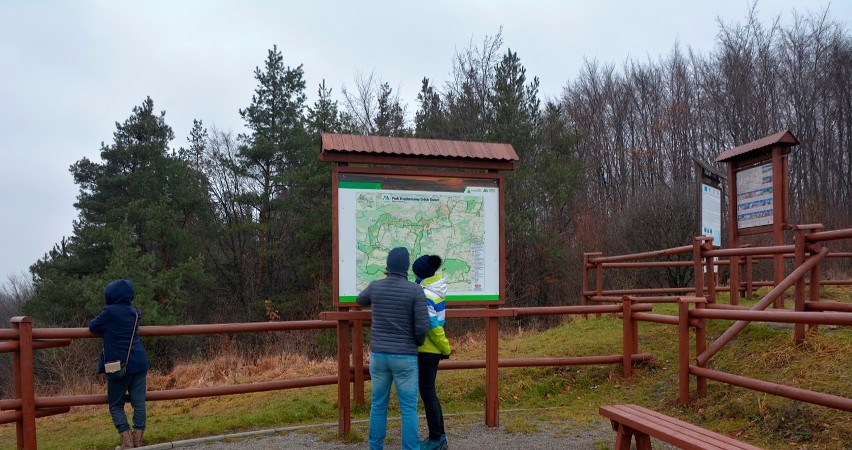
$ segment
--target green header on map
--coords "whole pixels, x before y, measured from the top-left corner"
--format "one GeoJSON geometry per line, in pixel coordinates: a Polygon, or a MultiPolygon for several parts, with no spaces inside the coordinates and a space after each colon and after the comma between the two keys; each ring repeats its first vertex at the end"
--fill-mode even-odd
{"type": "Polygon", "coordinates": [[[338,188],[349,189],[357,189],[374,190],[378,190],[382,189],[382,184],[379,182],[371,182],[349,181],[338,181],[338,188]]]}

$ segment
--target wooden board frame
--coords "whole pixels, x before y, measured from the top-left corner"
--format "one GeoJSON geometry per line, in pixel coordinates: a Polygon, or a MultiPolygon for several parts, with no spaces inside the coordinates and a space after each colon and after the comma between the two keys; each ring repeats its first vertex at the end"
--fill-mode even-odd
{"type": "Polygon", "coordinates": [[[497,184],[499,197],[498,226],[498,261],[499,267],[498,282],[499,300],[465,301],[453,301],[452,306],[489,306],[505,304],[505,260],[506,250],[505,227],[505,177],[500,173],[493,171],[483,172],[425,169],[417,169],[378,167],[354,167],[346,165],[334,165],[332,175],[332,235],[333,239],[332,258],[333,282],[333,303],[335,308],[358,306],[348,302],[340,302],[340,269],[339,265],[340,249],[338,208],[339,204],[339,183],[341,174],[351,174],[423,177],[473,179],[494,180],[497,184]]]}

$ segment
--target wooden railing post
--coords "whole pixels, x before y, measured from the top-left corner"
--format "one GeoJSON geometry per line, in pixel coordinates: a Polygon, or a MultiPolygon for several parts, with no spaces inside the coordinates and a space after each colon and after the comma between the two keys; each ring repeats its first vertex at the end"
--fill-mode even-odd
{"type": "MultiPolygon", "coordinates": [[[[716,303],[716,267],[715,262],[713,257],[705,257],[705,266],[707,269],[707,297],[709,303],[716,303]]],[[[712,243],[712,239],[710,242],[712,243]]]]}
{"type": "MultiPolygon", "coordinates": [[[[818,262],[811,270],[809,274],[809,301],[814,302],[820,302],[820,265],[818,262]]],[[[811,257],[820,252],[822,248],[821,244],[818,242],[806,247],[811,257]]],[[[811,233],[815,233],[823,231],[823,224],[816,224],[809,228],[811,233]]],[[[818,324],[809,324],[807,329],[814,331],[818,329],[818,324]]],[[[805,241],[805,237],[803,236],[803,241],[805,241]]]]}
{"type": "MultiPolygon", "coordinates": [[[[353,382],[354,398],[357,405],[365,405],[365,388],[364,365],[364,343],[363,320],[353,320],[352,353],[352,363],[354,367],[354,384],[353,382]]],[[[356,307],[356,311],[360,309],[356,307]]]]}
{"type": "Polygon", "coordinates": [[[623,329],[623,349],[622,351],[623,377],[628,378],[632,376],[633,369],[632,356],[634,353],[638,353],[638,329],[636,321],[632,318],[632,306],[637,301],[629,296],[622,296],[622,303],[623,329]]]}
{"type": "Polygon", "coordinates": [[[36,435],[35,409],[34,364],[34,357],[32,331],[32,318],[25,316],[13,317],[10,321],[12,328],[18,330],[19,349],[13,353],[13,371],[14,395],[22,401],[21,411],[22,415],[20,421],[16,423],[17,449],[37,450],[36,435]]]}
{"type": "Polygon", "coordinates": [[[589,296],[587,294],[589,287],[588,277],[589,275],[589,265],[590,253],[583,253],[582,269],[581,288],[582,295],[581,298],[581,304],[585,306],[589,304],[589,296]]]}
{"type": "MultiPolygon", "coordinates": [[[[810,271],[809,280],[810,287],[809,290],[809,301],[814,302],[819,302],[820,300],[821,278],[820,273],[820,266],[818,262],[810,271]]],[[[811,257],[820,252],[822,247],[820,243],[812,244],[811,254],[810,252],[811,257]]],[[[815,330],[818,328],[818,324],[809,324],[809,330],[815,330]]],[[[823,227],[821,227],[814,231],[821,231],[823,227]]]]}
{"type": "Polygon", "coordinates": [[[745,276],[746,280],[745,293],[745,298],[750,300],[752,298],[754,289],[753,288],[753,255],[747,255],[745,265],[745,276]]]}
{"type": "MultiPolygon", "coordinates": [[[[602,263],[598,263],[595,265],[596,275],[596,293],[595,295],[599,297],[603,295],[603,270],[602,263]]],[[[600,318],[601,314],[599,313],[595,315],[600,318]]]]}
{"type": "Polygon", "coordinates": [[[731,256],[729,259],[729,305],[738,305],[739,301],[740,283],[740,278],[739,273],[740,269],[739,256],[731,256]]]}
{"type": "MultiPolygon", "coordinates": [[[[707,300],[703,297],[677,297],[678,311],[678,355],[679,373],[679,402],[684,405],[688,404],[690,399],[689,395],[690,383],[689,377],[690,373],[690,324],[689,303],[696,303],[696,307],[702,307],[707,300]]],[[[703,323],[699,321],[699,325],[696,329],[696,349],[697,351],[706,345],[706,335],[703,331],[704,327],[703,323]]],[[[698,395],[704,395],[707,389],[705,377],[698,377],[698,395]]]]}
{"type": "Polygon", "coordinates": [[[689,404],[689,392],[690,388],[689,369],[689,307],[689,303],[678,297],[678,354],[679,370],[679,402],[684,405],[689,404]]]}
{"type": "MultiPolygon", "coordinates": [[[[696,326],[695,337],[696,340],[695,345],[696,355],[700,355],[706,350],[707,344],[707,319],[699,319],[696,326]]],[[[707,378],[702,376],[696,375],[697,395],[702,396],[706,395],[708,391],[708,387],[707,378]]],[[[696,303],[696,309],[705,309],[706,303],[702,301],[696,303]]],[[[702,368],[706,367],[706,363],[702,364],[696,362],[697,366],[702,368]]]]}
{"type": "MultiPolygon", "coordinates": [[[[712,250],[712,237],[701,236],[693,238],[694,275],[696,280],[695,293],[695,298],[704,297],[703,274],[704,267],[702,263],[704,259],[703,254],[704,250],[712,250]]],[[[706,332],[705,321],[702,320],[696,328],[696,355],[700,354],[705,350],[706,344],[706,332]]],[[[703,377],[697,377],[697,395],[705,395],[707,391],[707,380],[703,377]]],[[[712,282],[712,265],[708,267],[708,283],[712,282]]],[[[704,302],[699,302],[696,307],[704,308],[704,302]]]]}
{"type": "MultiPolygon", "coordinates": [[[[802,265],[805,260],[805,230],[797,226],[794,229],[794,244],[795,248],[794,257],[794,269],[802,265]]],[[[805,312],[805,277],[804,274],[796,280],[794,291],[794,311],[801,312],[805,312]]],[[[801,323],[794,323],[793,343],[797,345],[805,341],[805,324],[801,323]]]]}
{"type": "MultiPolygon", "coordinates": [[[[493,428],[499,426],[499,388],[498,384],[499,376],[499,350],[498,346],[499,336],[499,318],[495,315],[486,318],[486,359],[485,363],[486,367],[486,391],[485,418],[486,426],[493,428]]],[[[499,309],[498,305],[489,305],[487,309],[499,309]]]]}
{"type": "Polygon", "coordinates": [[[337,325],[338,367],[338,431],[340,435],[349,433],[351,429],[350,379],[349,375],[350,367],[350,320],[338,320],[337,325]]]}

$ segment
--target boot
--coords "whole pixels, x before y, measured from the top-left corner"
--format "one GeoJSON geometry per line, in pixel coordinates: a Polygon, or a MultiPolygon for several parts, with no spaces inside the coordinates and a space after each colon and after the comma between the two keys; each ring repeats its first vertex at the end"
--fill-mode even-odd
{"type": "Polygon", "coordinates": [[[134,447],[142,447],[142,440],[144,433],[145,429],[133,429],[132,434],[132,439],[134,447]]]}
{"type": "Polygon", "coordinates": [[[130,449],[134,448],[132,436],[130,431],[120,432],[121,441],[121,445],[115,448],[121,450],[126,449],[130,449]]]}

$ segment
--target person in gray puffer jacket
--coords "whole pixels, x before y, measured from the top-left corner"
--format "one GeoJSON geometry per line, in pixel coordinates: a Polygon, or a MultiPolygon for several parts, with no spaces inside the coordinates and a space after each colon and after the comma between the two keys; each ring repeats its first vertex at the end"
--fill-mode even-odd
{"type": "Polygon", "coordinates": [[[369,445],[371,450],[382,450],[387,432],[387,410],[391,384],[395,384],[400,407],[402,426],[402,448],[408,450],[419,449],[417,404],[418,400],[418,346],[422,345],[429,330],[429,322],[425,296],[421,287],[407,279],[411,259],[407,249],[398,247],[390,251],[387,258],[386,278],[371,282],[357,297],[357,304],[372,307],[370,370],[372,391],[370,418],[369,445]]]}

